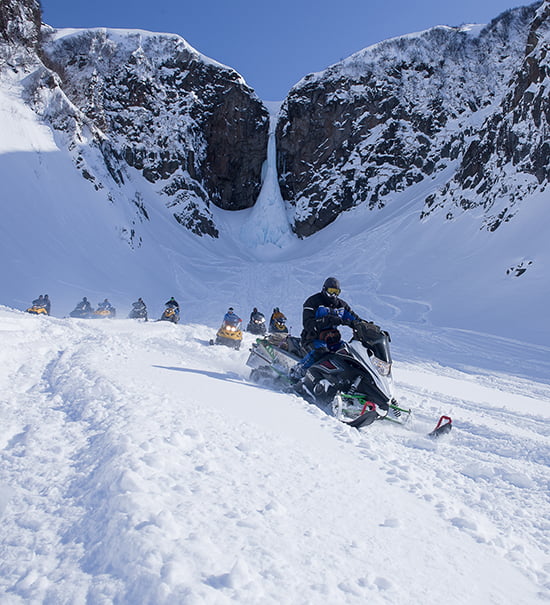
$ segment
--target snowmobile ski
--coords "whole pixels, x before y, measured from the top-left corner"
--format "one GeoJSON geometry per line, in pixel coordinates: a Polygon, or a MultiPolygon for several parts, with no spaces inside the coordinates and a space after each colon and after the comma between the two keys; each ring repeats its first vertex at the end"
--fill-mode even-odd
{"type": "Polygon", "coordinates": [[[438,438],[441,436],[450,432],[452,428],[452,419],[448,416],[444,415],[440,417],[440,418],[434,430],[429,433],[427,437],[434,438],[438,438]]]}

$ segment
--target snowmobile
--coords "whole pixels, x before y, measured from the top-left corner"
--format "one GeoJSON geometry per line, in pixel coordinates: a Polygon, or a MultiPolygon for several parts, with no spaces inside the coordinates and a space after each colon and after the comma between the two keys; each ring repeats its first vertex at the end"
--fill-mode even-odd
{"type": "Polygon", "coordinates": [[[258,315],[249,321],[246,329],[249,332],[256,335],[264,335],[266,332],[266,323],[264,315],[258,315]]]}
{"type": "Polygon", "coordinates": [[[91,317],[96,319],[99,318],[99,319],[104,318],[115,318],[116,316],[116,310],[114,307],[106,308],[101,308],[101,307],[97,309],[92,313],[91,317]]]}
{"type": "Polygon", "coordinates": [[[288,334],[288,328],[286,325],[286,318],[278,318],[270,321],[269,331],[273,334],[277,334],[281,333],[288,334]]]}
{"type": "Polygon", "coordinates": [[[262,339],[258,338],[251,348],[247,365],[252,368],[251,379],[256,382],[278,384],[286,391],[293,391],[332,414],[340,420],[354,427],[366,426],[377,420],[386,418],[403,424],[410,416],[410,411],[399,407],[393,396],[391,369],[392,361],[389,347],[390,335],[369,322],[358,321],[353,324],[353,337],[337,351],[328,352],[309,367],[301,378],[293,379],[290,371],[307,353],[301,345],[299,338],[283,334],[271,334],[262,339]]]}
{"type": "Polygon", "coordinates": [[[239,350],[242,342],[242,337],[241,320],[239,319],[237,323],[226,321],[224,320],[216,335],[216,339],[210,341],[211,346],[215,344],[228,346],[239,350]]]}
{"type": "Polygon", "coordinates": [[[79,303],[74,310],[69,313],[69,316],[75,318],[81,318],[88,319],[93,316],[93,312],[91,308],[85,308],[79,303]]]}
{"type": "Polygon", "coordinates": [[[144,319],[146,322],[148,318],[147,315],[147,310],[145,306],[139,307],[134,306],[130,311],[128,317],[130,319],[144,319]]]}
{"type": "Polygon", "coordinates": [[[179,308],[172,305],[167,305],[163,312],[159,321],[168,321],[177,324],[180,318],[180,313],[179,308]]]}
{"type": "Polygon", "coordinates": [[[39,315],[49,315],[44,305],[34,304],[25,311],[28,313],[39,315]]]}

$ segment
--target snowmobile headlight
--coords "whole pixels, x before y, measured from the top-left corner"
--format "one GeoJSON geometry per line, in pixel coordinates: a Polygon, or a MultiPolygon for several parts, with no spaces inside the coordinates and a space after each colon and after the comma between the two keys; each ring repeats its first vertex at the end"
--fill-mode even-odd
{"type": "Polygon", "coordinates": [[[372,360],[380,375],[385,376],[389,376],[391,369],[391,362],[386,362],[380,359],[373,355],[372,360]]]}

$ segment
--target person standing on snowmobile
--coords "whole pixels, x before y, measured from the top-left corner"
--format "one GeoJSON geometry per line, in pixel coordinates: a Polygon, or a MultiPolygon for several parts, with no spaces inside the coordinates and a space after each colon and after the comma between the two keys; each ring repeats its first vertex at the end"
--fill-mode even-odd
{"type": "Polygon", "coordinates": [[[43,305],[45,309],[47,314],[50,315],[51,306],[51,302],[48,294],[45,294],[43,300],[43,305]]]}
{"type": "Polygon", "coordinates": [[[337,327],[342,324],[350,326],[361,319],[350,307],[346,302],[339,297],[341,290],[339,280],[334,277],[330,277],[325,280],[321,291],[309,297],[303,304],[303,329],[301,335],[301,343],[304,349],[309,351],[305,357],[291,370],[291,377],[300,378],[308,368],[325,354],[337,350],[343,346],[341,335],[337,327]]]}

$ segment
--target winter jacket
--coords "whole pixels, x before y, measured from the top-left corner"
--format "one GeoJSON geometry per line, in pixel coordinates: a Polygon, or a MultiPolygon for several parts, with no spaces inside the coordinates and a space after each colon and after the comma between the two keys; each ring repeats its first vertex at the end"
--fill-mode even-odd
{"type": "Polygon", "coordinates": [[[309,348],[315,339],[321,339],[321,333],[342,324],[351,325],[355,321],[360,320],[359,316],[351,310],[350,306],[346,302],[339,298],[335,298],[327,296],[322,291],[309,297],[303,304],[303,329],[301,335],[301,340],[304,347],[309,348]]]}

